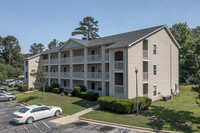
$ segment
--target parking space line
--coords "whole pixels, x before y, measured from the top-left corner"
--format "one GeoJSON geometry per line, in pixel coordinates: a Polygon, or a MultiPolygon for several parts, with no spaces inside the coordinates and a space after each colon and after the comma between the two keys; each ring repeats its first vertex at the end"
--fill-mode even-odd
{"type": "Polygon", "coordinates": [[[124,129],[119,133],[123,133],[126,129],[124,129]]]}
{"type": "Polygon", "coordinates": [[[27,128],[26,128],[24,124],[23,126],[27,133],[29,133],[27,128]]]}
{"type": "Polygon", "coordinates": [[[32,124],[38,129],[40,133],[43,133],[34,123],[32,124]]]}
{"type": "Polygon", "coordinates": [[[95,125],[91,127],[87,130],[90,130],[100,125],[95,125]]]}
{"type": "Polygon", "coordinates": [[[42,121],[42,123],[50,129],[51,129],[46,123],[42,121]]]}

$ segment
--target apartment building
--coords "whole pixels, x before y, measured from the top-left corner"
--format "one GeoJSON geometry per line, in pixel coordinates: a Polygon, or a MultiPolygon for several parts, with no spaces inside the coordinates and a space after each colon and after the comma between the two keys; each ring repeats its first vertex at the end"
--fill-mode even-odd
{"type": "Polygon", "coordinates": [[[158,26],[149,28],[110,36],[92,40],[89,41],[71,38],[63,45],[24,59],[24,65],[25,83],[34,88],[35,87],[33,83],[35,79],[30,76],[31,70],[36,70],[43,69],[47,72],[48,84],[49,86],[54,83],[59,83],[62,88],[69,89],[73,89],[74,86],[79,85],[85,85],[88,91],[98,92],[100,96],[110,96],[128,98],[136,97],[136,76],[135,69],[138,70],[137,76],[138,88],[138,92],[139,96],[147,96],[153,100],[157,100],[164,96],[170,95],[175,92],[178,92],[179,80],[179,45],[171,33],[166,25],[158,26]]]}

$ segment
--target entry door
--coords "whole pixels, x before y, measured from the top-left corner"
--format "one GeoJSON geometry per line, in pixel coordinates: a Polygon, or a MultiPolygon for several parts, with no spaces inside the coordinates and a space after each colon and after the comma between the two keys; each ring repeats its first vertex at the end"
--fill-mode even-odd
{"type": "Polygon", "coordinates": [[[91,83],[91,89],[94,90],[95,90],[95,83],[91,83]]]}
{"type": "Polygon", "coordinates": [[[95,66],[91,66],[91,72],[95,72],[95,66]]]}
{"type": "Polygon", "coordinates": [[[91,50],[91,55],[95,55],[95,50],[91,50]]]}

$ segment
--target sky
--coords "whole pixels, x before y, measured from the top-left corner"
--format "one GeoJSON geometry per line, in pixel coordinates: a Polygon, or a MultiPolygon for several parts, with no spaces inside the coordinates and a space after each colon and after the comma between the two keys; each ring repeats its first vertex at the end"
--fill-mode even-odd
{"type": "MultiPolygon", "coordinates": [[[[29,53],[30,45],[34,43],[40,43],[44,44],[46,48],[49,42],[55,38],[59,41],[66,41],[73,36],[70,34],[79,26],[79,22],[83,20],[84,17],[90,16],[99,21],[99,30],[98,34],[102,37],[136,30],[165,24],[169,27],[176,23],[181,23],[187,22],[190,28],[194,28],[200,25],[200,6],[200,0],[132,0],[0,0],[0,36],[5,37],[8,35],[12,35],[17,38],[22,49],[22,53],[29,53]]],[[[81,36],[74,36],[73,38],[81,38],[81,36]]]]}

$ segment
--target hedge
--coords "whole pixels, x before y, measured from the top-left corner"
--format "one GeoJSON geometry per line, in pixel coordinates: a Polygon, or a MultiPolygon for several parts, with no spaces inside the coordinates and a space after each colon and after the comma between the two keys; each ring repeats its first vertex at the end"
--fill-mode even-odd
{"type": "Polygon", "coordinates": [[[81,87],[81,92],[86,92],[86,87],[83,85],[79,85],[80,89],[81,87]]]}
{"type": "MultiPolygon", "coordinates": [[[[45,92],[52,92],[53,90],[51,86],[45,86],[45,92]]],[[[41,85],[40,90],[41,91],[43,91],[43,87],[41,85]]]]}
{"type": "Polygon", "coordinates": [[[95,101],[99,98],[99,94],[98,93],[90,92],[81,92],[79,96],[80,97],[91,101],[95,101]]]}
{"type": "Polygon", "coordinates": [[[54,83],[50,86],[53,88],[59,88],[61,86],[57,83],[54,83]]]}
{"type": "Polygon", "coordinates": [[[59,93],[60,92],[60,88],[53,88],[53,92],[55,93],[59,93]]]}
{"type": "Polygon", "coordinates": [[[27,85],[22,84],[18,85],[18,90],[22,92],[28,91],[28,85],[27,85]]]}
{"type": "Polygon", "coordinates": [[[66,89],[63,90],[63,91],[66,96],[70,93],[72,93],[72,90],[66,89]]]}
{"type": "Polygon", "coordinates": [[[72,95],[75,96],[79,97],[77,96],[79,96],[81,91],[81,87],[79,86],[75,86],[73,92],[72,90],[72,95]]]}
{"type": "MultiPolygon", "coordinates": [[[[101,109],[110,111],[118,113],[127,113],[125,114],[135,113],[136,111],[136,98],[131,99],[119,98],[107,96],[103,97],[98,98],[98,101],[101,109]]],[[[139,96],[138,101],[139,112],[146,110],[147,110],[150,105],[151,105],[152,101],[150,98],[146,97],[140,97],[139,96]]]]}

